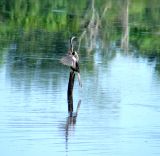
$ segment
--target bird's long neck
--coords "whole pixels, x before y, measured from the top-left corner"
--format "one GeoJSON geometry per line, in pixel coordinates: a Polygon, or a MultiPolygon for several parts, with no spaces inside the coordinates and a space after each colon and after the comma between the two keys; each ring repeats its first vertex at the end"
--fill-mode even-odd
{"type": "Polygon", "coordinates": [[[74,51],[73,44],[71,42],[70,49],[72,53],[74,51]]]}
{"type": "Polygon", "coordinates": [[[72,53],[74,49],[73,45],[73,41],[75,38],[76,37],[71,37],[70,40],[70,49],[72,53]]]}

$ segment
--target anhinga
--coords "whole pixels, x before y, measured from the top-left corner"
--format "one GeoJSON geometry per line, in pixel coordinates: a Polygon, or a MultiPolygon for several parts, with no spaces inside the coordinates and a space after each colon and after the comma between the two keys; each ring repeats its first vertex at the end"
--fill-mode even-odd
{"type": "Polygon", "coordinates": [[[66,56],[62,57],[60,61],[61,63],[70,67],[73,72],[77,72],[78,74],[78,78],[79,84],[82,88],[82,84],[80,78],[80,74],[79,61],[79,57],[77,53],[74,49],[73,45],[73,41],[76,37],[74,36],[70,38],[70,49],[66,56]]]}

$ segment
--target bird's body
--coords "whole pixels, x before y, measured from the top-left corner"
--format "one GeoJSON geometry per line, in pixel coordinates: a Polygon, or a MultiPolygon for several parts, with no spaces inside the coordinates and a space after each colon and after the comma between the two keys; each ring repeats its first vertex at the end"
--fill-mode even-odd
{"type": "Polygon", "coordinates": [[[78,78],[79,84],[82,88],[82,84],[80,78],[80,74],[79,61],[79,57],[76,51],[74,51],[73,45],[73,41],[75,38],[76,37],[72,37],[70,40],[70,49],[67,55],[61,58],[60,62],[65,65],[70,67],[73,72],[77,72],[78,74],[78,78]]]}

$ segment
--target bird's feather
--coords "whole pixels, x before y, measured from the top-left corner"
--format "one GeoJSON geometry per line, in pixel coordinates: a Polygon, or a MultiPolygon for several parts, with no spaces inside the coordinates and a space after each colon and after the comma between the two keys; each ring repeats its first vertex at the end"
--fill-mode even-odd
{"type": "Polygon", "coordinates": [[[68,66],[75,68],[76,66],[76,58],[72,55],[69,54],[65,56],[60,59],[60,62],[65,65],[68,66]]]}
{"type": "Polygon", "coordinates": [[[80,73],[78,73],[78,78],[79,84],[82,88],[82,81],[81,83],[80,73]]]}

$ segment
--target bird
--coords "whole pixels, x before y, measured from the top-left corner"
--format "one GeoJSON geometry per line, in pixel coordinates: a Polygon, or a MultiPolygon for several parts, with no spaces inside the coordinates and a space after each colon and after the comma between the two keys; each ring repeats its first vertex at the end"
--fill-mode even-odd
{"type": "Polygon", "coordinates": [[[78,53],[74,50],[73,44],[73,40],[74,40],[77,38],[74,36],[70,38],[70,48],[67,54],[60,59],[60,62],[64,65],[69,66],[73,72],[77,72],[78,76],[79,85],[82,87],[82,85],[80,75],[79,59],[78,53]]]}

